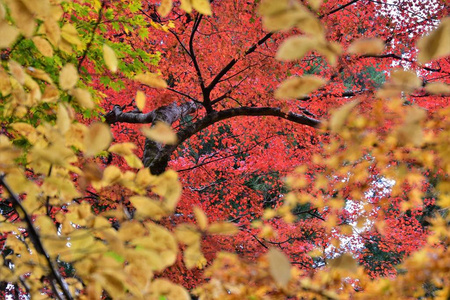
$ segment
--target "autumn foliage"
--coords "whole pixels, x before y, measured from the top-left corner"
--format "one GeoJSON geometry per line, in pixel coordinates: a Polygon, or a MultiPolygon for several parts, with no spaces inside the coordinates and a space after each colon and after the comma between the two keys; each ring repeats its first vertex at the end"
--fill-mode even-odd
{"type": "Polygon", "coordinates": [[[450,295],[449,215],[450,197],[450,20],[446,1],[305,0],[219,1],[197,0],[129,1],[93,0],[0,0],[0,298],[29,299],[286,299],[448,299],[450,295]]]}

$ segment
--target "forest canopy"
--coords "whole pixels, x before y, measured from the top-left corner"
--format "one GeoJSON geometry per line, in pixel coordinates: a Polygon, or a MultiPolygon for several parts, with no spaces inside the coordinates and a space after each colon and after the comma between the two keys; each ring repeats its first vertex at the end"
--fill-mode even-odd
{"type": "Polygon", "coordinates": [[[0,0],[0,299],[262,299],[448,299],[450,295],[449,215],[450,199],[450,12],[446,0],[293,0],[230,1],[186,0],[126,0],[0,0]]]}

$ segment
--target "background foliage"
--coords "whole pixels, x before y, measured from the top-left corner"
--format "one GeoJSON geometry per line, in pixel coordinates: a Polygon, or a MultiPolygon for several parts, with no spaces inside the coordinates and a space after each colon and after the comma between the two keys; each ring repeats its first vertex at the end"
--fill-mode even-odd
{"type": "Polygon", "coordinates": [[[449,298],[449,280],[450,130],[449,85],[450,21],[445,1],[285,1],[227,2],[198,0],[175,2],[108,1],[0,0],[1,63],[0,70],[0,184],[0,296],[41,299],[187,299],[192,296],[207,299],[364,298],[449,298]]]}

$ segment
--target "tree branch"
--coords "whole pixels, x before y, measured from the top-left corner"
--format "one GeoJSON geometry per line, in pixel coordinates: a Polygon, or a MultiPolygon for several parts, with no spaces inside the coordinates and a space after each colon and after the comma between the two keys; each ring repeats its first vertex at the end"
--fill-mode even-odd
{"type": "MultiPolygon", "coordinates": [[[[233,58],[214,78],[211,82],[206,88],[209,92],[212,91],[217,84],[226,73],[240,60],[237,58],[233,58]]],[[[242,58],[250,54],[256,50],[258,46],[259,46],[268,40],[268,39],[275,33],[271,32],[267,34],[248,49],[246,50],[244,54],[241,58],[242,58]]]]}
{"type": "Polygon", "coordinates": [[[32,243],[39,254],[43,255],[49,266],[52,276],[57,282],[60,287],[63,294],[68,300],[72,300],[73,298],[69,290],[67,285],[58,270],[58,268],[55,264],[51,259],[49,254],[45,249],[39,236],[38,232],[34,226],[31,218],[23,206],[19,198],[12,190],[6,182],[4,178],[5,176],[4,174],[0,174],[0,183],[10,195],[10,199],[14,206],[16,210],[20,210],[23,214],[25,223],[27,224],[28,234],[32,243]]]}
{"type": "Polygon", "coordinates": [[[241,107],[237,108],[234,108],[212,113],[207,115],[202,119],[198,121],[188,128],[183,129],[178,132],[179,144],[180,144],[193,135],[215,123],[220,121],[239,116],[273,116],[282,118],[292,122],[316,128],[320,126],[321,122],[319,120],[291,112],[285,113],[280,108],[268,107],[241,107]]]}

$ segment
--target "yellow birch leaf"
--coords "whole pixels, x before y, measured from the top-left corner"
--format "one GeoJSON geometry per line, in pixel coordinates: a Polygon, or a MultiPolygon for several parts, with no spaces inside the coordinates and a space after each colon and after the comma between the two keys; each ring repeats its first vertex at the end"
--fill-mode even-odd
{"type": "Polygon", "coordinates": [[[44,26],[46,34],[46,36],[53,45],[54,47],[58,47],[59,44],[61,39],[61,30],[59,26],[57,21],[53,18],[49,17],[44,19],[44,26]]]}
{"type": "Polygon", "coordinates": [[[124,143],[118,143],[110,146],[108,150],[110,152],[115,153],[119,155],[124,156],[133,154],[133,149],[134,151],[137,147],[134,143],[128,142],[124,143]]]}
{"type": "Polygon", "coordinates": [[[209,0],[191,0],[192,5],[194,9],[195,9],[200,13],[204,15],[212,15],[211,7],[210,4],[209,0]]]}
{"type": "Polygon", "coordinates": [[[172,9],[173,4],[172,0],[162,0],[160,5],[157,9],[157,11],[163,18],[168,16],[168,15],[172,9]]]}
{"type": "Polygon", "coordinates": [[[131,221],[122,222],[118,232],[118,236],[121,240],[126,242],[132,240],[132,239],[140,236],[144,236],[146,234],[146,230],[143,225],[139,222],[135,220],[131,220],[131,221]]]}
{"type": "Polygon", "coordinates": [[[69,24],[71,23],[66,23],[61,29],[61,37],[65,40],[70,44],[80,46],[82,45],[82,43],[79,38],[78,32],[74,26],[75,25],[69,24]]]}
{"type": "Polygon", "coordinates": [[[276,53],[276,59],[282,61],[290,61],[298,59],[302,59],[307,53],[315,48],[317,44],[316,38],[309,37],[305,36],[292,36],[283,41],[276,53]]]}
{"type": "Polygon", "coordinates": [[[167,88],[167,84],[166,82],[159,74],[146,72],[148,73],[144,73],[136,75],[134,79],[139,82],[150,87],[163,89],[167,88]]]}
{"type": "Polygon", "coordinates": [[[134,154],[130,154],[123,156],[123,157],[127,163],[131,168],[142,168],[143,166],[142,161],[133,153],[134,154]]]}
{"type": "Polygon", "coordinates": [[[105,62],[105,63],[108,68],[112,73],[116,73],[117,71],[118,64],[118,60],[114,51],[112,48],[105,44],[103,46],[103,55],[105,62]]]}
{"type": "Polygon", "coordinates": [[[332,114],[330,121],[330,129],[334,132],[340,132],[347,119],[347,118],[353,109],[359,102],[357,101],[353,101],[344,105],[332,114]]]}
{"type": "Polygon", "coordinates": [[[189,224],[185,223],[177,226],[175,230],[175,235],[178,241],[186,245],[192,245],[200,242],[201,234],[193,224],[189,224]]]}
{"type": "Polygon", "coordinates": [[[47,85],[45,88],[44,93],[41,99],[42,102],[56,102],[59,98],[59,91],[55,86],[51,85],[47,85]]]}
{"type": "Polygon", "coordinates": [[[22,1],[14,0],[6,0],[7,4],[11,12],[11,15],[14,20],[16,25],[25,37],[30,38],[33,34],[35,30],[36,24],[34,17],[34,12],[28,10],[26,6],[24,5],[22,1]]]}
{"type": "Polygon", "coordinates": [[[137,92],[135,100],[137,108],[142,112],[144,110],[146,102],[146,98],[145,93],[139,90],[137,92]]]}
{"type": "Polygon", "coordinates": [[[57,117],[57,123],[56,121],[59,131],[63,134],[65,134],[68,130],[70,128],[71,120],[69,116],[69,113],[65,106],[61,103],[58,104],[57,117]]]}
{"type": "Polygon", "coordinates": [[[0,21],[0,30],[1,34],[0,45],[0,49],[4,49],[10,47],[17,38],[19,34],[19,30],[15,27],[11,25],[10,25],[5,21],[0,21]]]}
{"type": "Polygon", "coordinates": [[[426,84],[425,89],[425,91],[426,91],[431,94],[444,95],[450,95],[450,85],[447,84],[442,82],[433,82],[426,84]]]}
{"type": "Polygon", "coordinates": [[[135,180],[137,186],[141,188],[147,188],[156,178],[156,176],[152,175],[151,174],[149,168],[142,168],[137,174],[135,180]]]}
{"type": "Polygon", "coordinates": [[[183,257],[184,262],[187,269],[191,269],[200,265],[202,267],[206,264],[206,260],[202,252],[201,251],[201,247],[200,242],[197,242],[197,243],[190,245],[184,250],[183,257]]]}
{"type": "Polygon", "coordinates": [[[364,38],[355,41],[350,45],[347,52],[352,54],[367,55],[377,55],[381,54],[384,50],[385,45],[384,41],[378,38],[364,38]]]}
{"type": "Polygon", "coordinates": [[[50,4],[49,0],[40,0],[38,1],[34,0],[18,0],[22,2],[29,12],[31,12],[37,16],[37,17],[42,18],[46,16],[50,13],[50,4]]]}
{"type": "Polygon", "coordinates": [[[79,78],[79,76],[76,68],[73,64],[69,63],[68,62],[61,70],[59,77],[59,83],[60,87],[64,90],[69,90],[73,88],[76,84],[79,78]]]}
{"type": "Polygon", "coordinates": [[[180,10],[181,9],[185,11],[185,12],[190,13],[192,12],[192,5],[191,0],[181,0],[180,10]]]}
{"type": "Polygon", "coordinates": [[[93,109],[95,105],[92,99],[91,93],[88,90],[80,88],[75,88],[70,91],[70,92],[73,97],[74,95],[74,97],[78,103],[80,105],[85,108],[89,109],[93,109]]]}
{"type": "Polygon", "coordinates": [[[207,217],[203,211],[199,207],[195,206],[193,210],[194,210],[195,217],[197,222],[197,224],[201,230],[205,230],[206,229],[208,225],[208,221],[207,217]]]}
{"type": "Polygon", "coordinates": [[[32,38],[32,40],[36,47],[42,55],[48,57],[52,57],[53,55],[53,49],[50,43],[45,39],[38,36],[36,36],[32,38]]]}
{"type": "Polygon", "coordinates": [[[280,99],[294,99],[303,97],[323,86],[327,82],[322,78],[317,76],[311,75],[306,75],[302,77],[293,77],[282,82],[275,92],[275,98],[280,99]]]}
{"type": "Polygon", "coordinates": [[[48,83],[53,84],[53,82],[51,78],[45,71],[31,67],[28,67],[25,71],[26,73],[35,78],[38,79],[42,80],[48,83]]]}
{"type": "Polygon", "coordinates": [[[8,74],[3,68],[4,67],[0,66],[0,95],[1,93],[4,97],[5,96],[11,93],[11,89],[12,89],[10,78],[8,74]]]}
{"type": "Polygon", "coordinates": [[[216,222],[218,223],[214,223],[209,226],[207,231],[211,234],[231,235],[233,235],[239,232],[239,228],[233,223],[227,222],[216,222]]]}
{"type": "Polygon", "coordinates": [[[345,270],[349,271],[353,273],[357,272],[358,266],[357,262],[356,261],[351,254],[347,253],[344,253],[338,257],[330,260],[328,262],[331,267],[345,270]]]}
{"type": "Polygon", "coordinates": [[[422,81],[417,77],[416,73],[412,71],[399,69],[396,69],[391,71],[391,76],[390,80],[394,85],[396,87],[402,90],[407,91],[412,91],[422,86],[422,81]]]}
{"type": "Polygon", "coordinates": [[[119,168],[115,166],[109,166],[104,170],[103,175],[103,181],[108,185],[115,183],[121,180],[122,178],[122,174],[119,168]]]}
{"type": "Polygon", "coordinates": [[[426,63],[432,60],[449,55],[450,53],[450,17],[445,17],[447,18],[442,19],[440,24],[437,29],[436,29],[429,34],[421,38],[417,43],[417,48],[419,49],[418,58],[419,63],[426,63]]]}
{"type": "Polygon", "coordinates": [[[86,134],[84,139],[85,153],[86,156],[91,156],[95,155],[101,151],[107,149],[112,141],[112,135],[109,126],[106,124],[97,122],[91,125],[88,130],[86,134]]]}
{"type": "Polygon", "coordinates": [[[162,278],[158,278],[151,282],[149,290],[149,299],[159,299],[182,300],[190,300],[191,298],[189,294],[185,288],[179,285],[175,284],[170,281],[162,278]]]}
{"type": "Polygon", "coordinates": [[[269,263],[269,267],[270,273],[274,280],[282,287],[286,286],[291,278],[291,264],[287,256],[277,248],[270,248],[267,254],[267,256],[269,263]]]}
{"type": "Polygon", "coordinates": [[[149,128],[147,127],[142,127],[141,130],[144,135],[148,138],[157,142],[166,144],[173,145],[177,143],[177,135],[167,123],[157,121],[155,125],[149,128]]]}
{"type": "Polygon", "coordinates": [[[17,81],[19,83],[22,85],[25,83],[25,73],[23,67],[17,62],[13,60],[11,60],[8,62],[8,66],[10,71],[13,76],[17,81]]]}
{"type": "Polygon", "coordinates": [[[100,274],[96,273],[91,276],[107,291],[109,295],[115,295],[113,296],[119,298],[125,295],[125,289],[124,282],[127,282],[124,274],[115,270],[103,269],[100,274]]]}
{"type": "Polygon", "coordinates": [[[325,42],[321,41],[317,44],[316,48],[317,52],[325,57],[332,66],[336,65],[337,59],[342,52],[342,48],[340,44],[336,42],[325,42]]]}
{"type": "Polygon", "coordinates": [[[320,7],[322,3],[322,0],[308,0],[308,2],[313,10],[317,11],[320,7]]]}
{"type": "Polygon", "coordinates": [[[130,201],[136,209],[136,217],[140,219],[145,218],[150,218],[156,221],[160,220],[164,217],[168,215],[168,212],[163,209],[161,202],[142,196],[130,196],[130,201]]]}

